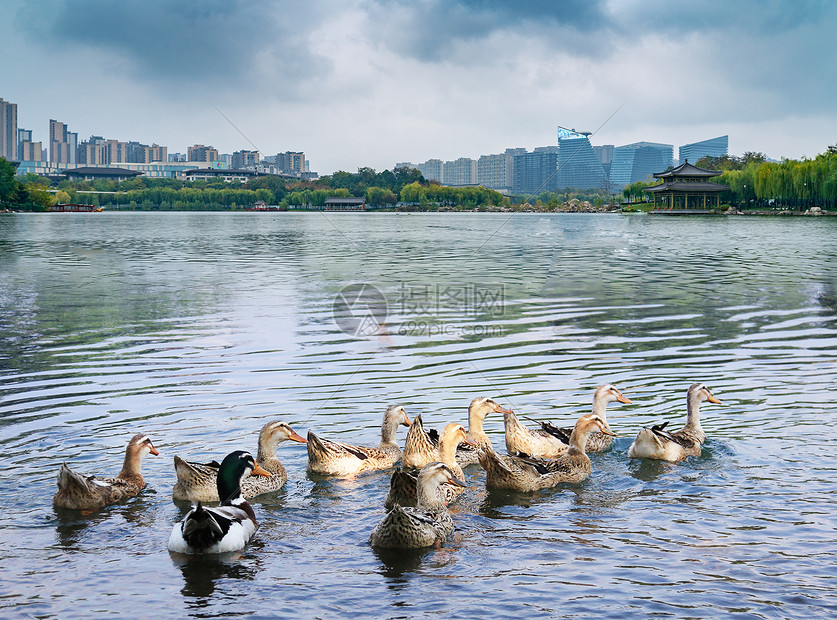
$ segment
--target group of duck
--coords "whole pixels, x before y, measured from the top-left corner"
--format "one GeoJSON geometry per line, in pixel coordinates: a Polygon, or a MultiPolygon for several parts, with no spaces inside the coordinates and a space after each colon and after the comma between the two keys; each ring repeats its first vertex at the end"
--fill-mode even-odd
{"type": "MultiPolygon", "coordinates": [[[[374,528],[369,539],[372,546],[394,548],[420,548],[442,543],[455,529],[446,506],[466,490],[463,468],[478,463],[486,472],[486,487],[527,492],[585,480],[591,473],[591,460],[586,454],[610,449],[614,435],[605,418],[608,403],[633,403],[612,385],[602,385],[594,393],[592,412],[581,416],[571,428],[560,428],[543,421],[537,429],[527,428],[511,410],[501,407],[493,398],[479,397],[470,402],[467,428],[451,422],[439,433],[424,428],[420,414],[411,423],[403,406],[388,406],[383,419],[380,444],[375,447],[357,446],[323,438],[310,431],[305,439],[280,420],[267,423],[260,431],[256,459],[248,451],[233,451],[220,462],[196,463],[174,456],[177,481],[173,488],[173,500],[194,502],[192,509],[173,527],[168,544],[169,551],[188,554],[232,552],[242,549],[257,530],[256,516],[247,499],[282,488],[288,477],[276,454],[278,444],[287,440],[307,444],[309,473],[346,478],[370,471],[393,468],[400,459],[402,465],[394,470],[385,504],[388,513],[374,528]],[[482,426],[489,413],[503,413],[507,454],[497,454],[482,426]],[[402,425],[409,427],[403,452],[396,443],[397,428],[402,425]]],[[[146,486],[139,467],[145,454],[159,454],[148,435],[138,434],[129,441],[122,470],[114,479],[80,475],[62,463],[54,506],[90,512],[138,494],[146,486]]],[[[679,431],[666,431],[667,422],[641,429],[627,452],[629,457],[677,461],[700,454],[705,437],[698,413],[703,402],[720,403],[703,383],[696,383],[688,389],[686,423],[679,431]]]]}

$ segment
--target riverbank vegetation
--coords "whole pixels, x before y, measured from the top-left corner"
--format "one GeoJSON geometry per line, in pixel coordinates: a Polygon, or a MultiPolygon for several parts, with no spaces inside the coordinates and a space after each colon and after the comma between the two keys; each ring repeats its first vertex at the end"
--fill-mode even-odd
{"type": "MultiPolygon", "coordinates": [[[[455,210],[460,209],[561,211],[618,209],[623,203],[640,203],[647,195],[642,188],[656,184],[657,180],[641,181],[625,187],[620,198],[605,189],[549,191],[534,195],[506,196],[485,187],[449,187],[427,181],[417,169],[405,168],[377,172],[371,168],[361,168],[355,173],[340,171],[313,181],[294,181],[274,176],[258,176],[246,182],[202,181],[187,182],[175,179],[137,177],[126,181],[53,181],[34,175],[16,177],[13,165],[0,157],[0,207],[33,210],[46,210],[54,203],[76,203],[121,210],[233,210],[250,208],[258,202],[284,209],[322,209],[328,197],[365,197],[368,208],[420,210],[455,210]]],[[[730,187],[721,195],[721,202],[747,209],[776,210],[819,207],[825,210],[837,210],[837,148],[835,144],[813,159],[768,162],[763,154],[749,152],[740,157],[705,158],[695,163],[699,166],[720,171],[716,181],[730,187]]]]}

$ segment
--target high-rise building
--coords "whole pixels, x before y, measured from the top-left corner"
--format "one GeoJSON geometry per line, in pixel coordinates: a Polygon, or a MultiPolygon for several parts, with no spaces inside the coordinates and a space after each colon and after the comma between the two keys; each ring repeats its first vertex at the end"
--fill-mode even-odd
{"type": "Polygon", "coordinates": [[[514,169],[514,154],[517,149],[507,149],[504,153],[500,154],[482,155],[477,161],[477,184],[481,186],[495,190],[502,193],[507,193],[511,192],[514,179],[513,175],[514,169]]]}
{"type": "Polygon", "coordinates": [[[539,194],[545,191],[555,191],[556,172],[559,155],[555,150],[536,150],[534,152],[517,154],[513,156],[513,175],[512,192],[516,194],[539,194]]]}
{"type": "Polygon", "coordinates": [[[167,162],[167,147],[158,145],[156,143],[152,143],[152,145],[143,147],[144,158],[142,163],[167,162]]]}
{"type": "Polygon", "coordinates": [[[307,169],[307,163],[303,152],[297,152],[285,151],[287,152],[277,154],[274,159],[274,163],[277,169],[286,173],[304,173],[307,169]]]}
{"type": "Polygon", "coordinates": [[[679,148],[679,157],[680,163],[689,162],[694,163],[705,156],[720,157],[728,154],[728,135],[724,135],[715,138],[684,145],[679,148]]]}
{"type": "Polygon", "coordinates": [[[51,118],[49,122],[50,149],[49,158],[50,163],[57,164],[75,164],[78,144],[78,134],[75,132],[70,132],[67,125],[51,118]]]}
{"type": "Polygon", "coordinates": [[[214,147],[197,144],[187,148],[187,160],[191,162],[210,162],[218,160],[218,151],[214,147]]]}
{"type": "Polygon", "coordinates": [[[40,141],[33,141],[33,131],[19,128],[17,133],[18,137],[18,157],[21,162],[39,162],[43,161],[43,147],[40,141]]]}
{"type": "Polygon", "coordinates": [[[76,162],[82,164],[89,166],[107,166],[110,162],[109,146],[109,141],[100,136],[91,136],[88,140],[84,140],[78,145],[76,158],[76,162]]]}
{"type": "Polygon", "coordinates": [[[673,145],[647,142],[638,142],[614,148],[610,170],[610,181],[612,189],[620,191],[627,185],[639,181],[643,181],[657,173],[665,170],[673,164],[673,145]]]}
{"type": "Polygon", "coordinates": [[[583,189],[602,188],[608,184],[604,169],[589,140],[590,132],[578,132],[558,126],[558,166],[557,179],[555,185],[557,189],[562,190],[566,188],[583,189]]]}
{"type": "Polygon", "coordinates": [[[259,162],[260,155],[258,151],[245,150],[241,150],[232,153],[231,168],[237,170],[255,167],[259,162]]]}
{"type": "Polygon", "coordinates": [[[473,159],[463,157],[452,161],[448,161],[443,164],[442,171],[442,183],[447,186],[458,187],[477,186],[477,161],[473,159]]]}
{"type": "Polygon", "coordinates": [[[0,98],[0,156],[12,161],[16,161],[19,159],[18,150],[18,133],[17,104],[7,102],[0,98]]]}

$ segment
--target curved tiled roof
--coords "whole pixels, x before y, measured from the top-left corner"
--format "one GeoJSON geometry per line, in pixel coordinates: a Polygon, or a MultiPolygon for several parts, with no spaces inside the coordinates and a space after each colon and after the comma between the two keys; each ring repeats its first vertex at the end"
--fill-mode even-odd
{"type": "Polygon", "coordinates": [[[659,178],[686,177],[699,177],[708,178],[721,175],[722,171],[718,171],[703,169],[695,166],[685,161],[684,163],[673,169],[667,172],[657,173],[652,176],[659,178]]]}
{"type": "Polygon", "coordinates": [[[669,190],[673,191],[694,192],[718,192],[728,190],[730,186],[709,182],[689,182],[667,181],[658,185],[644,188],[643,191],[654,193],[669,190]]]}

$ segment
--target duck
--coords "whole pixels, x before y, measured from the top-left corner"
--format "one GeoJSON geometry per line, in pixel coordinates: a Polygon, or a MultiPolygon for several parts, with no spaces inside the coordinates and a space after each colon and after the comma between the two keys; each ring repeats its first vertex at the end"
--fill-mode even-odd
{"type": "Polygon", "coordinates": [[[507,452],[511,454],[525,454],[532,457],[551,458],[556,458],[566,453],[569,445],[544,428],[533,430],[527,428],[511,410],[504,414],[505,437],[507,452]]]}
{"type": "Polygon", "coordinates": [[[310,473],[322,475],[347,477],[369,471],[391,468],[401,457],[401,450],[395,442],[398,425],[410,426],[411,423],[404,408],[399,405],[390,405],[386,411],[382,422],[381,441],[377,447],[364,447],[351,445],[321,438],[311,431],[307,434],[308,462],[307,468],[310,473]]]}
{"type": "MultiPolygon", "coordinates": [[[[594,393],[592,410],[592,414],[597,415],[606,421],[606,413],[607,405],[612,402],[619,402],[625,404],[634,404],[631,400],[626,397],[613,385],[606,384],[598,387],[594,393]]],[[[588,437],[585,453],[596,453],[605,451],[611,447],[613,436],[606,433],[594,432],[588,437]]],[[[557,427],[548,422],[540,422],[542,428],[537,431],[528,431],[532,433],[544,432],[556,438],[568,447],[570,436],[575,427],[557,427]]],[[[529,443],[518,440],[516,435],[512,436],[511,446],[508,431],[506,437],[507,449],[510,454],[522,453],[532,456],[539,456],[550,458],[545,454],[540,455],[526,451],[529,443]]]]}
{"type": "MultiPolygon", "coordinates": [[[[406,464],[408,454],[406,446],[402,460],[402,467],[398,468],[393,472],[390,483],[390,490],[385,501],[385,508],[389,510],[397,504],[403,507],[416,505],[417,499],[417,491],[418,469],[434,461],[430,460],[422,463],[411,470],[406,464]]],[[[462,442],[475,447],[475,442],[468,437],[467,432],[461,424],[449,423],[444,427],[438,441],[440,447],[434,448],[436,460],[445,463],[459,480],[464,479],[464,472],[456,460],[457,448],[462,442]]],[[[442,500],[446,505],[452,501],[465,490],[461,487],[454,485],[441,485],[438,489],[442,500]]],[[[427,435],[422,429],[422,420],[420,414],[414,419],[407,436],[417,428],[422,434],[427,435]]],[[[420,462],[416,457],[409,461],[414,464],[420,462]]]]}
{"type": "Polygon", "coordinates": [[[689,456],[699,456],[702,451],[702,445],[706,439],[700,423],[699,415],[701,404],[706,401],[716,404],[722,404],[703,383],[694,383],[687,391],[687,419],[683,428],[673,432],[665,431],[668,421],[661,424],[644,427],[640,430],[628,451],[628,457],[633,458],[646,458],[674,462],[682,460],[689,456]]]}
{"type": "Polygon", "coordinates": [[[217,492],[222,501],[219,507],[205,507],[199,501],[180,522],[174,525],[168,543],[168,551],[186,554],[214,554],[238,551],[243,549],[258,529],[255,513],[250,505],[241,494],[241,481],[251,474],[270,478],[271,474],[259,466],[249,452],[238,450],[227,455],[219,465],[216,481],[217,492]]]}
{"type": "MultiPolygon", "coordinates": [[[[277,420],[266,423],[261,429],[259,435],[256,462],[260,467],[270,473],[270,477],[259,476],[246,478],[241,487],[243,498],[251,499],[259,495],[281,489],[287,481],[287,475],[284,467],[276,455],[276,447],[280,443],[288,440],[307,444],[307,440],[299,435],[285,422],[277,420]]],[[[177,480],[172,491],[172,498],[177,501],[182,501],[210,503],[219,501],[216,482],[219,465],[217,461],[206,463],[189,462],[175,454],[174,463],[177,480]]]]}
{"type": "Polygon", "coordinates": [[[94,475],[86,476],[71,470],[66,462],[62,463],[57,480],[58,489],[53,499],[54,506],[60,508],[78,510],[88,513],[123,500],[135,497],[145,488],[146,484],[140,470],[142,459],[147,454],[160,455],[149,436],[139,432],[133,436],[127,446],[122,469],[117,476],[109,478],[99,478],[94,475]]]}
{"type": "Polygon", "coordinates": [[[455,476],[451,468],[441,462],[432,462],[423,467],[418,475],[417,490],[417,503],[415,507],[405,507],[395,504],[380,523],[376,525],[371,534],[369,541],[372,546],[387,548],[407,548],[416,549],[441,544],[454,531],[454,525],[446,506],[440,498],[438,487],[442,485],[454,485],[465,488],[465,483],[455,476]]]}
{"type": "Polygon", "coordinates": [[[488,414],[493,412],[505,414],[511,411],[500,406],[494,399],[487,397],[477,397],[470,402],[468,416],[469,421],[468,436],[477,446],[461,445],[457,451],[457,462],[463,467],[478,464],[478,449],[485,447],[491,447],[491,441],[483,429],[484,420],[488,414]]]}
{"type": "Polygon", "coordinates": [[[486,486],[490,488],[529,492],[552,487],[562,483],[577,483],[586,479],[591,474],[591,462],[584,449],[591,433],[597,432],[614,435],[605,420],[596,414],[585,414],[578,419],[571,434],[569,446],[565,454],[554,460],[537,459],[529,457],[499,455],[490,447],[482,448],[479,453],[481,466],[486,470],[486,486]]]}

